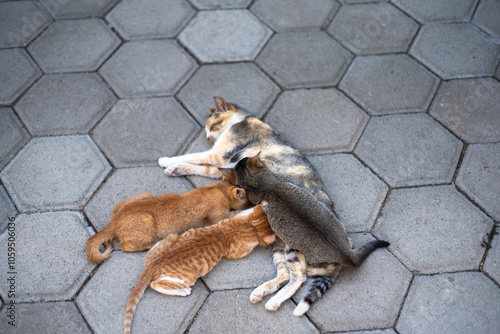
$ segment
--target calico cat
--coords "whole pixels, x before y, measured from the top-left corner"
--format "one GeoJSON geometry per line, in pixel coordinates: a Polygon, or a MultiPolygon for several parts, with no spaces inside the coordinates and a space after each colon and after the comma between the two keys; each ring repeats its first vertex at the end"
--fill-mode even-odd
{"type": "Polygon", "coordinates": [[[251,302],[259,302],[263,296],[278,290],[284,278],[289,280],[287,285],[268,301],[265,306],[267,310],[274,311],[286,300],[290,298],[300,287],[308,276],[321,276],[313,282],[305,296],[294,311],[294,315],[303,315],[320,295],[330,287],[342,267],[354,267],[360,265],[371,252],[380,247],[387,247],[389,242],[378,240],[370,242],[358,249],[353,250],[350,246],[348,237],[335,214],[309,191],[290,182],[270,170],[267,166],[268,161],[260,157],[260,153],[254,157],[241,159],[233,169],[220,168],[221,173],[233,183],[245,189],[249,200],[253,203],[267,202],[266,211],[270,225],[275,233],[286,244],[281,246],[288,269],[288,277],[282,272],[278,272],[278,278],[255,289],[251,296],[251,302]]]}
{"type": "Polygon", "coordinates": [[[137,305],[148,285],[153,289],[163,294],[169,295],[186,296],[191,293],[191,286],[195,284],[197,279],[204,276],[224,257],[228,259],[239,259],[246,256],[258,245],[267,245],[275,241],[275,236],[268,223],[264,208],[260,205],[242,212],[231,219],[225,219],[214,225],[189,230],[180,236],[176,233],[171,234],[152,248],[147,254],[145,267],[127,303],[124,321],[124,334],[130,333],[132,322],[137,305]]]}
{"type": "Polygon", "coordinates": [[[239,210],[248,208],[250,205],[244,190],[232,184],[225,177],[220,183],[210,184],[200,187],[182,194],[166,194],[154,197],[151,193],[144,193],[120,202],[113,210],[113,217],[101,231],[88,239],[85,250],[89,259],[93,263],[99,264],[108,259],[113,251],[112,240],[117,239],[120,243],[121,249],[126,252],[136,252],[148,250],[159,241],[171,233],[182,233],[190,228],[210,225],[237,213],[230,210],[239,210]],[[105,251],[102,253],[98,250],[101,244],[105,244],[105,251]]]}

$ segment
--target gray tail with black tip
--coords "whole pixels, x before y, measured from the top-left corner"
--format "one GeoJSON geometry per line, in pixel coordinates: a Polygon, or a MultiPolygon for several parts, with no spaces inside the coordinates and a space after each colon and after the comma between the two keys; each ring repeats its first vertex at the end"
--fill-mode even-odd
{"type": "Polygon", "coordinates": [[[390,245],[390,243],[382,240],[377,240],[369,242],[353,252],[355,254],[352,258],[353,265],[358,266],[366,259],[371,252],[378,248],[386,247],[390,245]]]}

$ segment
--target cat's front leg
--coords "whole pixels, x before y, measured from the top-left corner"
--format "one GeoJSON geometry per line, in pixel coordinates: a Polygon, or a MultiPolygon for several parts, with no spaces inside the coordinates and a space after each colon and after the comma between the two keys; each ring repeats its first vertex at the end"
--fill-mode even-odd
{"type": "Polygon", "coordinates": [[[203,176],[213,178],[219,178],[223,176],[217,167],[205,165],[191,165],[187,164],[185,165],[174,165],[166,168],[164,173],[168,176],[173,176],[194,175],[203,176]]]}

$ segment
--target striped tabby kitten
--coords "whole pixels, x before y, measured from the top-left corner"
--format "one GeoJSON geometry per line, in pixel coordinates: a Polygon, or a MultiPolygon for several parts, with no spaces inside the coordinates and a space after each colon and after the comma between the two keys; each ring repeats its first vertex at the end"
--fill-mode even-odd
{"type": "Polygon", "coordinates": [[[148,285],[153,289],[163,294],[169,295],[186,296],[191,293],[191,286],[195,284],[197,279],[204,276],[224,257],[228,259],[239,259],[245,257],[258,245],[267,245],[275,241],[275,236],[268,223],[267,218],[262,206],[258,205],[252,209],[245,210],[233,218],[223,220],[214,225],[189,230],[180,236],[176,233],[171,234],[166,238],[155,245],[147,254],[145,267],[127,303],[124,324],[124,334],[130,333],[133,318],[138,303],[148,285]]]}

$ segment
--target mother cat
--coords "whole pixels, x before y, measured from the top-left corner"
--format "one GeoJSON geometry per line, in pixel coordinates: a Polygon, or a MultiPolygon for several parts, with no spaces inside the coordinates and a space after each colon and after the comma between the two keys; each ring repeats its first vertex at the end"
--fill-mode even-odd
{"type": "MultiPolygon", "coordinates": [[[[256,156],[260,152],[259,157],[266,161],[266,167],[282,179],[308,190],[335,215],[334,206],[318,174],[308,160],[298,151],[285,142],[274,132],[270,126],[233,105],[226,102],[223,98],[215,97],[215,109],[208,109],[211,113],[207,120],[205,129],[208,140],[215,141],[213,147],[209,151],[174,157],[164,157],[159,159],[159,165],[166,168],[165,173],[170,176],[197,175],[216,178],[222,176],[219,167],[237,163],[243,158],[256,156]]],[[[279,271],[286,267],[296,267],[298,259],[294,256],[286,256],[285,248],[279,247],[274,250],[273,260],[279,271]]],[[[321,277],[312,282],[307,295],[321,294],[333,284],[334,277],[321,277]]]]}

